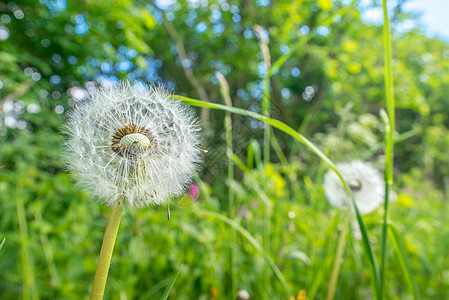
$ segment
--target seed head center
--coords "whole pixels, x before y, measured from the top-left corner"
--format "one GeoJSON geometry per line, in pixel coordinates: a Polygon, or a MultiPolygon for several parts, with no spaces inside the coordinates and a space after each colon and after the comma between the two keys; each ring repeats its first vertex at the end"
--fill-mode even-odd
{"type": "Polygon", "coordinates": [[[357,192],[361,190],[362,188],[362,182],[358,179],[350,179],[352,180],[348,180],[348,184],[350,189],[354,192],[357,192]]]}
{"type": "Polygon", "coordinates": [[[132,133],[124,136],[120,139],[120,144],[123,145],[130,147],[131,146],[143,148],[147,148],[151,145],[151,141],[150,140],[146,135],[138,133],[132,133]]]}

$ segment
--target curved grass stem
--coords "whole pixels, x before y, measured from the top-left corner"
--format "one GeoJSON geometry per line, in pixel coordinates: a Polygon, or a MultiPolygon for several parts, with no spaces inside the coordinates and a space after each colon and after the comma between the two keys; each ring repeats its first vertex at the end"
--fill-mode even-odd
{"type": "Polygon", "coordinates": [[[99,300],[103,299],[104,293],[111,260],[114,247],[122,214],[124,209],[122,205],[117,205],[112,208],[111,214],[107,225],[101,249],[98,263],[90,297],[91,300],[99,300]]]}
{"type": "Polygon", "coordinates": [[[327,295],[325,300],[330,300],[334,298],[335,291],[339,276],[343,257],[344,252],[347,238],[349,230],[349,223],[351,216],[351,212],[347,210],[343,223],[343,229],[340,234],[337,246],[337,249],[333,266],[327,295]]]}

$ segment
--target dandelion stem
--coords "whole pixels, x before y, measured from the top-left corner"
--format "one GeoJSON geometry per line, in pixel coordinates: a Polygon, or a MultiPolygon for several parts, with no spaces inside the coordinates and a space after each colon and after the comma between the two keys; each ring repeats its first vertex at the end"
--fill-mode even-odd
{"type": "Polygon", "coordinates": [[[111,260],[113,251],[120,222],[123,211],[123,206],[119,204],[113,207],[110,218],[107,225],[101,249],[98,263],[93,284],[90,299],[93,300],[99,300],[103,299],[104,293],[111,260]]]}
{"type": "Polygon", "coordinates": [[[330,300],[334,298],[335,291],[340,271],[345,247],[348,233],[349,231],[349,223],[351,216],[351,212],[347,210],[343,224],[343,230],[340,235],[338,241],[336,254],[329,284],[328,294],[327,292],[326,300],[330,300]]]}

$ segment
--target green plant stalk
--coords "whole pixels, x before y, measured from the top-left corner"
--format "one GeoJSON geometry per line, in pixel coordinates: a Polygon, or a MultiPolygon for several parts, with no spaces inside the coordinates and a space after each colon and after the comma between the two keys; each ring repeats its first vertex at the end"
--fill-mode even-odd
{"type": "MultiPolygon", "coordinates": [[[[249,186],[250,184],[251,186],[256,193],[260,199],[267,207],[271,209],[273,206],[269,198],[259,185],[256,178],[251,174],[247,173],[249,186]]],[[[232,159],[235,164],[244,172],[249,172],[249,170],[247,166],[240,160],[240,158],[235,155],[232,155],[232,159]]]]}
{"type": "Polygon", "coordinates": [[[337,249],[330,279],[328,288],[328,292],[325,300],[333,300],[334,296],[341,267],[344,252],[348,234],[349,230],[349,222],[351,218],[351,211],[348,210],[345,214],[345,218],[343,222],[343,229],[340,234],[337,246],[337,249]]]}
{"type": "MultiPolygon", "coordinates": [[[[264,85],[263,91],[262,108],[262,114],[269,117],[270,115],[270,77],[268,73],[271,68],[271,59],[268,44],[264,36],[265,33],[263,28],[258,25],[254,26],[254,30],[258,33],[259,37],[259,44],[262,54],[264,63],[266,67],[267,73],[263,81],[264,85]]],[[[264,130],[264,164],[268,163],[270,160],[270,127],[265,125],[264,130]]]]}
{"type": "Polygon", "coordinates": [[[385,168],[385,190],[384,213],[381,242],[381,264],[379,276],[379,291],[378,293],[381,300],[383,297],[384,291],[386,263],[387,235],[387,230],[389,219],[389,194],[390,188],[393,182],[393,170],[394,148],[395,115],[395,109],[394,90],[392,70],[392,56],[390,30],[390,24],[388,16],[387,4],[387,0],[382,0],[383,17],[384,21],[383,28],[384,58],[384,66],[385,88],[386,103],[388,118],[388,124],[386,132],[386,146],[385,153],[386,157],[385,168]]]}
{"type": "MultiPolygon", "coordinates": [[[[50,277],[50,287],[54,288],[55,287],[59,287],[60,285],[60,281],[56,267],[54,261],[54,257],[50,242],[46,233],[41,231],[39,235],[42,245],[47,263],[49,269],[50,277]]],[[[38,209],[35,212],[35,220],[38,222],[42,222],[42,208],[40,204],[38,209]]]]}
{"type": "Polygon", "coordinates": [[[124,209],[122,204],[121,206],[120,204],[113,207],[111,213],[106,229],[101,249],[98,263],[90,297],[91,300],[99,300],[103,299],[104,293],[105,288],[112,256],[115,243],[122,214],[124,209]]]}
{"type": "Polygon", "coordinates": [[[23,277],[23,300],[35,299],[39,299],[38,293],[35,285],[34,278],[34,274],[33,265],[30,256],[28,242],[29,237],[28,232],[28,228],[25,211],[23,199],[22,195],[18,195],[16,199],[16,203],[17,215],[19,224],[21,247],[21,258],[23,277]]]}
{"type": "Polygon", "coordinates": [[[389,221],[388,214],[389,203],[388,197],[389,199],[390,184],[387,182],[385,182],[385,190],[384,211],[384,215],[382,227],[381,246],[381,261],[380,272],[379,274],[380,278],[379,293],[380,299],[383,299],[385,279],[386,265],[386,257],[387,239],[388,219],[389,221]]]}
{"type": "MultiPolygon", "coordinates": [[[[259,46],[262,53],[263,59],[267,72],[263,82],[262,114],[268,117],[270,116],[270,77],[268,77],[268,72],[271,68],[271,59],[268,45],[268,41],[264,38],[265,32],[261,26],[257,25],[253,27],[259,36],[259,46]]],[[[271,250],[271,210],[264,206],[263,211],[263,227],[264,229],[263,240],[264,248],[269,254],[271,250]]],[[[271,128],[265,124],[264,131],[264,153],[263,160],[265,165],[270,162],[271,132],[271,128]]],[[[268,287],[270,282],[270,273],[264,271],[264,285],[268,287]]]]}
{"type": "Polygon", "coordinates": [[[288,161],[280,146],[275,134],[270,135],[271,145],[272,146],[275,153],[279,160],[282,164],[288,164],[288,161]]]}
{"type": "MultiPolygon", "coordinates": [[[[270,126],[265,126],[264,129],[264,162],[265,164],[269,162],[270,162],[270,157],[271,135],[271,130],[270,126]]],[[[262,110],[264,115],[269,116],[269,104],[270,102],[269,97],[269,93],[268,91],[270,88],[269,78],[266,77],[264,80],[263,104],[263,110],[262,110]]]]}
{"type": "Polygon", "coordinates": [[[259,143],[255,140],[251,140],[249,143],[247,153],[247,165],[250,170],[256,167],[257,169],[262,163],[260,146],[259,143]]]}
{"type": "MultiPolygon", "coordinates": [[[[232,125],[231,116],[229,112],[225,117],[226,129],[226,138],[227,148],[228,168],[227,172],[228,188],[228,198],[229,216],[232,220],[235,216],[235,194],[232,183],[234,180],[234,166],[232,158],[233,153],[232,146],[232,125]]],[[[231,229],[230,236],[230,242],[231,276],[231,284],[232,298],[237,294],[237,285],[236,281],[237,277],[237,251],[236,246],[237,244],[236,233],[234,229],[231,229]]]]}
{"type": "MultiPolygon", "coordinates": [[[[314,273],[312,269],[308,276],[309,278],[313,278],[313,283],[307,292],[307,300],[314,300],[318,290],[320,286],[323,279],[327,273],[327,270],[331,265],[333,261],[333,256],[330,251],[326,251],[326,254],[324,258],[322,258],[322,267],[319,267],[318,274],[314,273]]],[[[325,240],[330,240],[333,232],[337,229],[339,222],[339,216],[337,213],[332,219],[330,226],[328,226],[327,231],[325,236],[325,240]]],[[[312,255],[310,260],[313,260],[312,255]]],[[[313,255],[317,255],[316,254],[312,252],[313,255]]]]}
{"type": "Polygon", "coordinates": [[[361,231],[362,237],[362,242],[365,252],[368,257],[370,264],[370,268],[372,276],[372,290],[374,299],[381,299],[381,297],[378,293],[379,289],[379,270],[370,242],[366,228],[359,210],[355,202],[353,194],[351,192],[351,198],[353,205],[355,209],[357,220],[361,231]]]}
{"type": "Polygon", "coordinates": [[[221,221],[231,226],[248,240],[253,246],[257,251],[261,253],[265,260],[271,268],[284,289],[286,293],[291,298],[293,295],[281,271],[271,257],[257,241],[249,232],[234,221],[220,214],[210,211],[197,209],[192,211],[194,213],[198,215],[209,216],[221,221]]]}
{"type": "Polygon", "coordinates": [[[421,299],[420,295],[419,290],[414,279],[412,275],[411,269],[406,257],[404,247],[401,242],[399,238],[399,232],[394,225],[390,223],[388,227],[388,233],[394,249],[406,279],[410,292],[413,296],[413,299],[417,300],[421,299]]]}
{"type": "Polygon", "coordinates": [[[172,289],[182,269],[183,265],[182,264],[180,268],[173,278],[170,283],[167,287],[164,293],[160,299],[161,300],[167,300],[170,295],[172,289]]]}
{"type": "MultiPolygon", "coordinates": [[[[228,214],[230,219],[234,219],[235,215],[235,194],[232,183],[234,180],[234,162],[232,158],[233,156],[232,129],[232,123],[231,112],[227,112],[224,121],[226,136],[226,151],[228,163],[227,168],[228,196],[228,214]]],[[[230,236],[230,254],[231,276],[230,280],[231,284],[231,298],[237,296],[237,286],[236,282],[237,274],[237,263],[236,234],[235,230],[231,227],[230,236]]],[[[221,93],[226,105],[232,107],[232,100],[231,100],[228,82],[222,73],[216,71],[216,76],[220,82],[221,93]]]]}
{"type": "Polygon", "coordinates": [[[377,293],[379,290],[379,273],[377,263],[373,253],[372,249],[364,223],[359,210],[356,204],[351,190],[339,171],[337,169],[335,165],[324,153],[305,137],[291,127],[281,121],[246,110],[239,108],[226,106],[214,103],[206,102],[178,95],[173,95],[173,97],[189,105],[203,107],[203,106],[224,111],[229,111],[233,113],[261,120],[291,136],[302,143],[319,157],[337,175],[345,190],[351,198],[355,211],[357,219],[362,235],[362,242],[365,253],[366,254],[370,264],[370,268],[372,275],[373,293],[377,299],[377,293]]]}

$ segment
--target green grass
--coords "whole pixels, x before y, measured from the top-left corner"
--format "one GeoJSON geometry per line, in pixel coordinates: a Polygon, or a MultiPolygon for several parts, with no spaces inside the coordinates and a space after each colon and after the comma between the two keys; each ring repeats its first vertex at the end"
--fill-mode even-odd
{"type": "MultiPolygon", "coordinates": [[[[106,291],[109,299],[180,299],[235,299],[238,290],[247,290],[253,299],[288,299],[305,290],[309,299],[445,299],[449,297],[448,264],[449,231],[445,215],[447,208],[443,192],[418,168],[393,177],[394,145],[420,134],[420,130],[414,129],[395,136],[395,105],[393,81],[392,45],[386,0],[382,4],[384,15],[383,39],[384,51],[385,110],[380,111],[385,143],[376,147],[357,149],[360,155],[353,158],[367,160],[383,149],[385,156],[385,208],[362,217],[355,204],[355,215],[342,212],[330,206],[324,196],[322,180],[324,172],[329,169],[337,174],[349,196],[351,192],[332,159],[340,150],[314,143],[316,136],[309,138],[282,121],[270,117],[271,80],[300,47],[319,35],[316,30],[292,47],[290,53],[279,56],[272,65],[267,42],[261,39],[259,44],[267,70],[263,83],[263,94],[260,114],[233,106],[231,91],[223,74],[217,74],[224,105],[178,96],[173,96],[192,106],[216,109],[224,114],[227,172],[216,175],[213,186],[196,177],[201,192],[198,202],[186,195],[173,201],[171,219],[167,221],[165,208],[152,207],[140,210],[127,208],[117,240],[106,291]],[[244,149],[235,149],[232,114],[265,122],[263,142],[249,138],[244,149]],[[280,134],[287,134],[294,143],[291,157],[285,155],[278,140],[280,134]],[[363,236],[359,240],[350,229],[351,222],[357,222],[363,236]],[[389,195],[392,190],[399,195],[397,201],[391,203],[389,195]]],[[[0,168],[0,232],[3,239],[0,245],[0,299],[70,299],[89,294],[103,234],[108,209],[75,188],[60,165],[54,175],[42,171],[31,163],[26,164],[17,159],[16,169],[0,168]]],[[[352,1],[321,22],[321,26],[328,26],[352,10],[357,1],[352,1]]],[[[341,142],[348,138],[342,133],[353,121],[345,119],[331,135],[341,142]]],[[[304,129],[317,111],[311,109],[300,128],[304,129]]]]}
{"type": "MultiPolygon", "coordinates": [[[[300,179],[297,187],[291,190],[286,187],[285,175],[293,165],[273,164],[269,167],[260,163],[259,169],[246,162],[240,162],[246,168],[235,188],[237,202],[235,219],[231,220],[220,207],[226,196],[214,191],[221,187],[200,182],[201,193],[199,202],[194,202],[188,196],[172,202],[172,218],[168,222],[165,208],[150,208],[142,210],[127,209],[118,237],[106,293],[113,299],[137,299],[160,298],[180,266],[185,264],[170,292],[173,299],[208,298],[213,291],[218,291],[217,299],[228,299],[232,297],[228,277],[230,273],[228,257],[230,227],[236,230],[237,264],[236,286],[248,290],[253,298],[266,299],[267,293],[284,297],[289,294],[287,287],[293,295],[304,289],[313,299],[322,299],[326,296],[337,246],[338,234],[337,225],[343,222],[343,216],[328,204],[324,196],[318,170],[302,170],[308,174],[300,179]],[[271,245],[272,255],[267,254],[262,245],[264,204],[260,193],[275,200],[276,209],[272,216],[271,245]],[[269,286],[259,284],[263,279],[262,271],[268,268],[274,280],[269,286]]],[[[72,190],[66,179],[56,178],[57,185],[48,186],[52,192],[41,191],[49,196],[24,201],[29,239],[28,248],[33,255],[35,284],[41,299],[69,298],[75,295],[89,295],[91,284],[108,211],[82,193],[72,190]],[[58,285],[52,283],[52,271],[47,262],[45,247],[39,237],[43,233],[47,234],[56,270],[62,279],[58,285]],[[43,219],[35,218],[36,200],[42,208],[43,219]]],[[[391,216],[398,230],[398,247],[393,242],[386,253],[389,265],[386,275],[385,297],[389,299],[402,299],[420,294],[425,299],[444,299],[449,293],[449,285],[442,277],[449,262],[448,255],[436,249],[447,247],[449,230],[441,212],[445,206],[438,191],[427,181],[414,174],[399,176],[396,181],[405,186],[422,185],[425,192],[396,189],[400,198],[391,204],[391,216]],[[404,275],[404,269],[408,269],[413,278],[404,275]]],[[[367,267],[368,262],[360,242],[349,232],[335,295],[335,299],[360,299],[370,292],[371,271],[367,267]]],[[[8,238],[0,253],[1,282],[9,283],[1,289],[2,299],[21,298],[22,276],[19,228],[16,219],[4,213],[2,219],[2,235],[8,238]]],[[[378,211],[363,217],[372,241],[381,241],[379,226],[382,222],[382,213],[378,211]]],[[[2,211],[7,212],[15,206],[14,200],[6,198],[1,204],[2,211]]],[[[35,195],[31,186],[23,190],[26,195],[35,195]]],[[[0,190],[7,194],[7,185],[1,184],[0,190]]]]}

